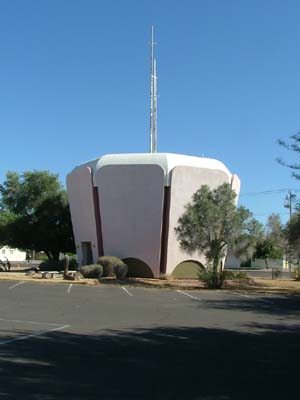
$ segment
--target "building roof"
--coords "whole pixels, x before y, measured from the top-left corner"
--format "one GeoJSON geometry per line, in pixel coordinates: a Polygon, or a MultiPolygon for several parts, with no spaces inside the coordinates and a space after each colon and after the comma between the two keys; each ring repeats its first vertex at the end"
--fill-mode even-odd
{"type": "Polygon", "coordinates": [[[169,153],[131,153],[127,154],[109,154],[84,163],[75,168],[76,169],[86,165],[91,168],[94,174],[101,168],[105,166],[118,165],[142,165],[149,164],[161,166],[165,172],[166,181],[166,185],[169,185],[169,179],[170,173],[176,166],[186,166],[210,169],[221,170],[229,176],[232,175],[223,163],[215,159],[177,154],[169,153]]]}

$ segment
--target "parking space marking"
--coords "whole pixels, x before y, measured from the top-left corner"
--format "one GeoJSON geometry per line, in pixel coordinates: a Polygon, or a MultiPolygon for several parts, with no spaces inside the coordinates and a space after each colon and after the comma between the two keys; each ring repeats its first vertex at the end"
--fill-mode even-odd
{"type": "Polygon", "coordinates": [[[10,319],[0,318],[0,321],[9,322],[20,323],[31,324],[44,325],[61,326],[63,325],[56,323],[40,322],[32,321],[22,320],[18,320],[10,319]]]}
{"type": "Polygon", "coordinates": [[[273,304],[273,302],[268,300],[262,299],[258,297],[253,297],[253,295],[251,296],[241,293],[237,292],[233,292],[233,294],[243,297],[250,299],[254,299],[268,304],[273,304]]]}
{"type": "Polygon", "coordinates": [[[0,339],[0,346],[3,345],[11,343],[17,341],[21,340],[25,340],[34,337],[39,337],[48,333],[65,329],[66,328],[70,327],[70,325],[65,325],[61,326],[44,331],[40,331],[29,335],[21,336],[12,339],[1,341],[0,339]]]}
{"type": "Polygon", "coordinates": [[[70,293],[71,289],[73,285],[74,284],[70,284],[68,288],[67,293],[70,293]]]}
{"type": "Polygon", "coordinates": [[[133,294],[128,291],[125,287],[122,287],[122,288],[129,296],[133,296],[133,294]]]}
{"type": "Polygon", "coordinates": [[[176,290],[176,292],[177,292],[191,298],[195,300],[201,301],[201,299],[190,294],[182,291],[180,290],[176,290]]]}
{"type": "Polygon", "coordinates": [[[8,288],[11,289],[12,289],[20,285],[26,283],[23,281],[21,282],[20,282],[8,288]]]}
{"type": "Polygon", "coordinates": [[[248,295],[241,293],[237,292],[233,292],[233,294],[243,297],[245,297],[251,299],[252,297],[248,295]]]}

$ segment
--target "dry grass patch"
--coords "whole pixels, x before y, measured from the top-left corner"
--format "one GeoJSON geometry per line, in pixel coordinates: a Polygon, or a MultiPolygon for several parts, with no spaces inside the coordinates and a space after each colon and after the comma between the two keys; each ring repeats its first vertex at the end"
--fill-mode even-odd
{"type": "MultiPolygon", "coordinates": [[[[101,278],[100,282],[96,279],[81,278],[72,281],[72,284],[79,284],[94,285],[98,284],[109,285],[117,285],[148,288],[166,288],[187,290],[198,289],[207,289],[204,283],[197,279],[175,279],[171,278],[165,279],[135,278],[125,278],[120,280],[113,278],[101,278]]],[[[300,295],[300,281],[281,279],[274,280],[265,278],[247,278],[249,279],[233,280],[227,280],[224,286],[224,290],[241,290],[249,292],[272,293],[295,294],[300,295]]],[[[31,276],[26,275],[24,272],[0,272],[0,280],[10,280],[23,281],[37,283],[67,283],[69,282],[63,279],[63,274],[58,274],[51,278],[42,278],[41,272],[35,274],[31,276]]]]}
{"type": "MultiPolygon", "coordinates": [[[[69,283],[71,282],[63,279],[63,274],[57,274],[52,278],[49,277],[45,278],[42,277],[42,272],[39,272],[33,275],[26,275],[26,273],[22,272],[1,272],[0,275],[0,280],[19,281],[23,281],[37,283],[69,283]]],[[[93,285],[98,284],[98,280],[94,279],[77,279],[73,281],[72,282],[72,283],[93,285]]]]}
{"type": "Polygon", "coordinates": [[[300,282],[295,280],[287,279],[279,279],[273,280],[269,278],[262,278],[254,277],[256,278],[251,278],[247,281],[245,280],[239,281],[227,281],[224,287],[225,289],[234,290],[243,290],[256,292],[267,293],[275,293],[296,294],[300,294],[300,282]]]}

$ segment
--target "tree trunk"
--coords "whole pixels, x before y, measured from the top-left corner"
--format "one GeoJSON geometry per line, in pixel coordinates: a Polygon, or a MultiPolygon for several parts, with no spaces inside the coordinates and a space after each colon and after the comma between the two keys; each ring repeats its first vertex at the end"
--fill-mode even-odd
{"type": "Polygon", "coordinates": [[[55,260],[59,260],[60,251],[56,251],[58,250],[52,252],[53,256],[54,261],[55,260]]]}
{"type": "Polygon", "coordinates": [[[220,266],[220,258],[218,254],[214,259],[213,261],[213,265],[214,281],[214,286],[215,288],[219,288],[221,284],[220,279],[219,264],[220,266]]]}
{"type": "Polygon", "coordinates": [[[217,273],[223,272],[222,271],[222,249],[221,249],[216,252],[213,262],[213,270],[217,273]]]}
{"type": "Polygon", "coordinates": [[[69,272],[69,258],[66,254],[63,259],[64,273],[64,279],[67,279],[69,272]]]}
{"type": "Polygon", "coordinates": [[[45,253],[49,260],[54,260],[58,261],[59,259],[60,251],[54,250],[44,250],[45,253]]]}
{"type": "Polygon", "coordinates": [[[49,260],[52,260],[52,254],[48,251],[44,251],[49,260]]]}
{"type": "Polygon", "coordinates": [[[47,256],[49,260],[54,260],[58,261],[59,259],[60,251],[54,250],[49,250],[45,251],[45,253],[47,256]]]}

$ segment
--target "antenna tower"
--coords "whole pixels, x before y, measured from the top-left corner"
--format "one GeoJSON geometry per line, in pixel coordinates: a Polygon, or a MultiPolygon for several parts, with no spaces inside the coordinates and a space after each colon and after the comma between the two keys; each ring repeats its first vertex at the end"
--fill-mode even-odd
{"type": "Polygon", "coordinates": [[[151,57],[150,80],[150,153],[157,153],[157,85],[156,64],[156,60],[154,57],[154,30],[152,25],[151,30],[151,57]]]}

